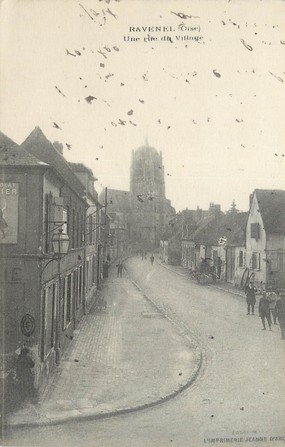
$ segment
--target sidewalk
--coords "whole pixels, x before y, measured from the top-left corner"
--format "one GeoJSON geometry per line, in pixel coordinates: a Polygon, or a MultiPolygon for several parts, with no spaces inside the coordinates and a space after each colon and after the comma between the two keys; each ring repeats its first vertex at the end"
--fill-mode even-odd
{"type": "MultiPolygon", "coordinates": [[[[234,284],[221,282],[216,282],[216,284],[212,284],[203,285],[203,287],[207,286],[208,287],[214,288],[220,290],[245,298],[245,296],[244,292],[233,285],[234,284]]],[[[170,270],[181,276],[185,276],[189,278],[189,282],[191,280],[189,276],[189,269],[185,268],[181,266],[171,265],[161,262],[160,265],[165,268],[170,270]]]]}
{"type": "Polygon", "coordinates": [[[107,300],[107,309],[100,311],[91,306],[89,314],[83,317],[76,331],[69,351],[62,359],[42,401],[35,405],[30,404],[9,417],[8,424],[10,428],[62,423],[66,421],[88,418],[92,419],[135,411],[155,405],[173,397],[192,383],[199,371],[202,359],[199,348],[179,334],[171,324],[127,277],[117,278],[112,268],[109,277],[103,284],[100,294],[107,300]]]}

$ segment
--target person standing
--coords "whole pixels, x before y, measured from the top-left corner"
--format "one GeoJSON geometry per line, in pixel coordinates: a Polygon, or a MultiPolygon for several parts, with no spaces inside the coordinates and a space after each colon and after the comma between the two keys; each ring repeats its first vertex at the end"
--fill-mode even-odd
{"type": "Polygon", "coordinates": [[[273,317],[273,320],[274,324],[277,324],[277,320],[275,308],[276,308],[277,296],[277,295],[274,291],[270,290],[270,291],[268,294],[269,305],[271,317],[273,317]]]}
{"type": "Polygon", "coordinates": [[[108,278],[109,263],[106,261],[104,261],[103,266],[103,278],[108,278]]]}
{"type": "Polygon", "coordinates": [[[281,293],[280,294],[280,298],[277,300],[275,309],[278,321],[279,321],[279,323],[281,331],[281,339],[285,340],[285,293],[283,292],[281,293]]]}
{"type": "Polygon", "coordinates": [[[150,258],[151,262],[152,266],[154,262],[154,255],[152,254],[150,258]]]}
{"type": "Polygon", "coordinates": [[[26,399],[33,400],[36,396],[34,385],[34,378],[33,369],[35,365],[34,361],[32,360],[30,352],[28,348],[24,346],[21,350],[16,362],[16,375],[18,384],[19,392],[19,396],[22,401],[26,399]]]}
{"type": "Polygon", "coordinates": [[[121,261],[118,261],[120,262],[116,265],[117,269],[117,277],[121,277],[122,278],[123,265],[121,261]]]}
{"type": "Polygon", "coordinates": [[[261,318],[263,327],[262,330],[266,330],[265,322],[265,318],[267,320],[270,332],[272,330],[271,327],[271,319],[270,312],[269,301],[266,292],[264,292],[262,297],[260,298],[259,305],[259,315],[261,318]]]}
{"type": "Polygon", "coordinates": [[[245,289],[245,291],[247,303],[247,315],[251,314],[250,313],[250,308],[252,312],[253,315],[254,313],[254,307],[256,302],[256,298],[255,296],[256,290],[252,281],[251,280],[249,284],[245,289]]]}

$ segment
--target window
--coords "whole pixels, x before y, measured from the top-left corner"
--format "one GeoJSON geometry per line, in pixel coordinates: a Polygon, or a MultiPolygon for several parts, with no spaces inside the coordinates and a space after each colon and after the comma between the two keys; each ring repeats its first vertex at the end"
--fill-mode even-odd
{"type": "Polygon", "coordinates": [[[92,217],[94,216],[90,215],[88,217],[88,225],[89,223],[87,230],[89,244],[92,244],[93,225],[93,221],[92,217]]]}
{"type": "Polygon", "coordinates": [[[96,280],[96,272],[97,274],[96,269],[97,264],[96,260],[97,262],[96,256],[93,256],[92,261],[92,283],[95,284],[96,280]]]}
{"type": "Polygon", "coordinates": [[[285,272],[285,253],[272,253],[271,256],[271,261],[270,265],[271,271],[278,272],[285,272]]]}
{"type": "Polygon", "coordinates": [[[89,290],[89,260],[87,260],[86,263],[86,290],[89,290]]]}
{"type": "Polygon", "coordinates": [[[238,260],[239,259],[238,263],[239,267],[243,267],[244,265],[244,253],[243,251],[239,251],[239,256],[238,260]]]}
{"type": "Polygon", "coordinates": [[[52,302],[52,306],[51,325],[51,331],[50,346],[51,348],[55,346],[56,330],[57,310],[57,289],[56,284],[53,284],[51,288],[52,294],[52,298],[51,296],[52,302]]]}
{"type": "Polygon", "coordinates": [[[51,223],[54,219],[53,220],[52,209],[52,203],[53,197],[51,193],[49,193],[45,195],[45,205],[44,226],[44,251],[48,254],[51,250],[52,246],[51,241],[52,235],[52,231],[51,223]]]}
{"type": "Polygon", "coordinates": [[[251,238],[254,239],[258,240],[260,237],[260,230],[259,223],[251,223],[251,238]]]}
{"type": "Polygon", "coordinates": [[[77,212],[76,225],[76,247],[78,248],[80,245],[80,217],[79,212],[77,212]]]}
{"type": "Polygon", "coordinates": [[[72,211],[72,240],[71,238],[72,242],[72,248],[75,248],[76,244],[76,216],[74,208],[72,211]]]}
{"type": "Polygon", "coordinates": [[[80,308],[79,307],[79,302],[78,285],[78,272],[77,270],[73,272],[73,294],[76,305],[76,309],[80,308]]]}
{"type": "Polygon", "coordinates": [[[83,304],[82,303],[82,287],[83,283],[82,285],[83,275],[83,268],[81,265],[79,269],[79,274],[78,289],[79,305],[83,304]]]}
{"type": "Polygon", "coordinates": [[[71,320],[72,310],[72,282],[71,275],[70,273],[67,277],[66,282],[66,289],[65,300],[65,304],[64,309],[65,307],[65,313],[64,317],[65,327],[69,324],[71,320]]]}
{"type": "Polygon", "coordinates": [[[62,323],[62,328],[64,331],[65,325],[66,327],[66,322],[65,318],[66,314],[66,278],[63,278],[61,282],[61,290],[63,302],[63,306],[62,323]]]}
{"type": "Polygon", "coordinates": [[[56,323],[57,313],[57,305],[56,307],[57,299],[57,286],[55,283],[43,289],[42,314],[42,331],[41,354],[42,360],[44,360],[46,356],[55,345],[56,323]]]}
{"type": "Polygon", "coordinates": [[[67,216],[66,221],[67,219],[67,234],[69,237],[70,239],[71,237],[71,229],[70,214],[70,208],[68,205],[66,209],[67,216]]]}
{"type": "Polygon", "coordinates": [[[45,355],[46,332],[47,326],[47,311],[46,307],[47,297],[47,290],[45,289],[43,290],[42,303],[42,321],[41,340],[41,360],[44,361],[45,355]]]}
{"type": "Polygon", "coordinates": [[[260,254],[255,252],[253,254],[252,252],[251,264],[251,268],[254,270],[259,270],[260,268],[260,254]]]}
{"type": "Polygon", "coordinates": [[[84,216],[82,213],[80,216],[81,223],[80,230],[80,246],[82,247],[84,244],[85,243],[84,238],[84,224],[85,226],[84,220],[84,216]]]}
{"type": "Polygon", "coordinates": [[[61,228],[62,228],[64,234],[67,234],[67,211],[68,210],[64,209],[62,211],[62,220],[64,223],[61,228]]]}
{"type": "Polygon", "coordinates": [[[277,267],[279,272],[284,272],[285,270],[285,254],[283,253],[278,253],[277,256],[277,267]]]}

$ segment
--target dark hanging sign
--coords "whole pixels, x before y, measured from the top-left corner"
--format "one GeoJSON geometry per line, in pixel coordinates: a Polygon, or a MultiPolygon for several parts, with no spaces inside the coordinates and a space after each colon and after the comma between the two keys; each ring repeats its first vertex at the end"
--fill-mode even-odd
{"type": "Polygon", "coordinates": [[[21,330],[24,336],[30,337],[33,333],[35,329],[35,321],[34,317],[29,314],[27,314],[22,318],[21,323],[21,330]]]}

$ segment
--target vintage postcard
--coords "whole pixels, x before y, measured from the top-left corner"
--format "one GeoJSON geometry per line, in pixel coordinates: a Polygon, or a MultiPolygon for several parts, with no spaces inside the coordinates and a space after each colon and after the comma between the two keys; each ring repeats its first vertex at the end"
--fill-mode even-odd
{"type": "Polygon", "coordinates": [[[199,447],[211,445],[270,447],[284,446],[285,378],[284,373],[285,323],[285,1],[273,0],[2,0],[0,4],[0,261],[0,397],[1,445],[39,447],[159,446],[199,447]]]}

